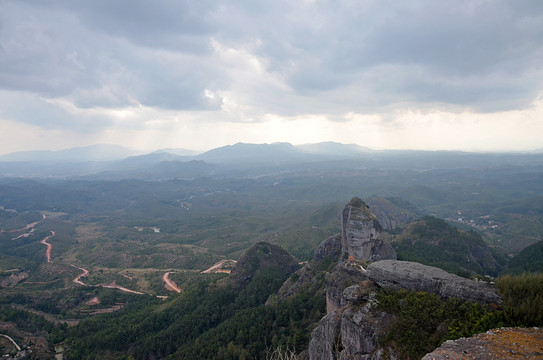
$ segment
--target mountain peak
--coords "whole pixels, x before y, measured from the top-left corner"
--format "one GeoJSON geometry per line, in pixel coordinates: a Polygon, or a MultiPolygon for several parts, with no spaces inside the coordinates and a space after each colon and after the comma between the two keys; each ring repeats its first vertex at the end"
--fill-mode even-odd
{"type": "Polygon", "coordinates": [[[233,287],[238,288],[242,287],[251,280],[253,276],[268,269],[273,269],[278,270],[288,275],[294,272],[299,267],[298,262],[294,257],[285,250],[278,246],[265,242],[259,242],[250,247],[246,252],[241,255],[230,274],[229,279],[233,287]]]}

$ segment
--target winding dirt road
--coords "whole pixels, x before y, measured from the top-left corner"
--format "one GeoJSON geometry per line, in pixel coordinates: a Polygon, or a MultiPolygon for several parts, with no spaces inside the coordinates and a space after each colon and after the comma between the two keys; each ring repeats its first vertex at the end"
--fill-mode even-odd
{"type": "Polygon", "coordinates": [[[226,264],[231,263],[237,263],[237,261],[233,260],[225,259],[227,260],[222,260],[216,263],[208,269],[201,272],[202,274],[215,273],[219,272],[226,273],[230,273],[231,269],[225,269],[221,268],[226,264]]]}
{"type": "Polygon", "coordinates": [[[172,291],[176,291],[174,292],[181,293],[182,291],[183,290],[179,288],[174,281],[170,280],[169,277],[170,272],[166,272],[163,276],[163,280],[165,284],[166,289],[172,291]]]}
{"type": "Polygon", "coordinates": [[[126,288],[116,284],[114,280],[111,284],[103,284],[91,285],[83,283],[80,279],[83,277],[87,277],[89,275],[89,271],[85,269],[72,264],[70,265],[82,271],[82,273],[76,276],[72,281],[80,285],[86,286],[97,287],[112,288],[120,290],[125,292],[142,295],[145,293],[126,288]]]}
{"type": "Polygon", "coordinates": [[[47,236],[39,242],[47,246],[46,254],[47,262],[51,262],[51,255],[52,245],[46,241],[55,236],[57,234],[53,231],[51,231],[51,235],[47,236]]]}
{"type": "Polygon", "coordinates": [[[84,286],[86,286],[88,285],[79,280],[83,277],[87,277],[89,275],[89,271],[83,268],[71,264],[71,266],[83,271],[82,273],[76,276],[73,280],[73,282],[84,286]]]}
{"type": "Polygon", "coordinates": [[[145,294],[142,292],[131,290],[116,284],[115,281],[110,284],[106,285],[102,284],[95,285],[98,286],[100,286],[106,288],[112,288],[120,290],[125,292],[142,295],[145,294]]]}

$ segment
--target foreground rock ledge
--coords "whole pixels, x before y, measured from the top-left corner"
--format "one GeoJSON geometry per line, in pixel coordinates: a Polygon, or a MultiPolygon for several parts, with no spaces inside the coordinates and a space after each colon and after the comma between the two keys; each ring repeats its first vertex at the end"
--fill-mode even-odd
{"type": "Polygon", "coordinates": [[[452,359],[463,360],[471,359],[484,360],[528,359],[543,360],[543,329],[535,328],[502,328],[488,331],[474,336],[470,338],[463,338],[453,341],[447,341],[442,346],[430,353],[424,356],[421,360],[448,360],[452,359]]]}
{"type": "Polygon", "coordinates": [[[393,260],[383,260],[371,264],[366,271],[366,275],[380,286],[388,290],[398,290],[402,289],[414,291],[422,291],[436,294],[444,298],[449,298],[454,297],[473,302],[486,304],[499,303],[501,299],[496,293],[494,288],[486,283],[478,282],[452,274],[438,268],[428,266],[413,262],[393,260]]]}

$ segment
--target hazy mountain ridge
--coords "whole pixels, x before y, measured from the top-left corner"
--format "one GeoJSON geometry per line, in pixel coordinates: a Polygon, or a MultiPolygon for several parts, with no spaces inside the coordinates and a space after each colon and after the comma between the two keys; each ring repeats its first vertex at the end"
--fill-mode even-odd
{"type": "Polygon", "coordinates": [[[44,150],[23,151],[6,154],[0,156],[0,161],[19,162],[60,162],[83,161],[109,161],[122,159],[143,153],[140,151],[132,150],[119,145],[102,144],[72,148],[54,151],[44,150]]]}
{"type": "MultiPolygon", "coordinates": [[[[135,178],[159,180],[169,179],[173,177],[190,178],[202,176],[225,177],[251,177],[290,172],[306,171],[311,172],[353,169],[407,170],[425,171],[494,168],[497,173],[502,168],[505,172],[514,170],[506,167],[543,167],[543,153],[507,153],[503,154],[485,153],[469,153],[454,151],[400,151],[396,150],[368,151],[361,146],[330,143],[306,144],[297,146],[287,143],[259,144],[249,144],[239,143],[210,150],[200,154],[190,155],[190,151],[183,149],[163,149],[148,154],[132,155],[119,159],[120,151],[108,156],[104,152],[108,145],[63,150],[59,152],[32,152],[9,154],[0,157],[0,176],[19,177],[69,178],[82,177],[96,178],[102,176],[111,179],[135,178]],[[165,161],[175,161],[186,164],[181,165],[190,175],[184,176],[181,170],[176,172],[169,168],[163,173],[161,167],[152,168],[165,161]],[[202,161],[218,167],[212,172],[197,165],[193,160],[202,161]],[[91,154],[98,148],[103,150],[100,156],[91,154]],[[26,161],[15,161],[19,158],[26,161]]],[[[121,149],[125,153],[130,151],[121,149]]]]}

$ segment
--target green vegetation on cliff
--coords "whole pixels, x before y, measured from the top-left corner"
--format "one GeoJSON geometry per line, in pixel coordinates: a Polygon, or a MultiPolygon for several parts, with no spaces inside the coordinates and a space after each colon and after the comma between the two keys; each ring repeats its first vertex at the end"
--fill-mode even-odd
{"type": "Polygon", "coordinates": [[[441,268],[447,271],[463,275],[469,275],[474,273],[484,275],[497,275],[502,264],[497,261],[489,247],[485,243],[480,235],[473,230],[467,231],[460,230],[435,217],[427,216],[420,220],[408,225],[402,234],[395,237],[392,244],[398,255],[398,260],[413,261],[441,268]]]}
{"type": "Polygon", "coordinates": [[[532,274],[526,273],[519,276],[507,276],[501,277],[497,280],[496,285],[506,307],[506,317],[509,324],[513,326],[518,326],[527,327],[534,326],[543,327],[543,273],[532,274]]]}
{"type": "Polygon", "coordinates": [[[433,350],[446,340],[469,336],[493,328],[502,326],[504,322],[504,316],[502,311],[497,311],[489,306],[477,304],[453,298],[449,299],[443,299],[436,295],[423,292],[413,292],[401,290],[396,292],[389,292],[381,290],[377,296],[379,309],[394,315],[395,319],[387,332],[380,340],[381,344],[391,346],[406,359],[420,358],[433,350]]]}

